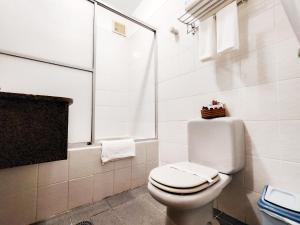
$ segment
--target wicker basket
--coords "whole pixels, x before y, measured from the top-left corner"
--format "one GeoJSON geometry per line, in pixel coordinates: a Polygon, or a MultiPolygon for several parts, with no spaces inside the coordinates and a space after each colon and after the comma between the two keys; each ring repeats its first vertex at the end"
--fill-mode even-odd
{"type": "Polygon", "coordinates": [[[203,108],[201,111],[202,118],[206,119],[210,119],[220,117],[224,117],[226,116],[225,109],[226,108],[212,109],[207,109],[203,108]]]}

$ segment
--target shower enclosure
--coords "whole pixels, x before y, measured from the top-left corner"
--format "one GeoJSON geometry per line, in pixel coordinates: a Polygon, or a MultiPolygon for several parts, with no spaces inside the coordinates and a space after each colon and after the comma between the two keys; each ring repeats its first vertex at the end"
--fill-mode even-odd
{"type": "Polygon", "coordinates": [[[136,139],[149,139],[156,138],[156,40],[155,29],[102,3],[95,0],[33,0],[29,1],[7,0],[0,0],[0,91],[9,92],[66,97],[73,99],[73,104],[70,108],[69,117],[68,143],[95,143],[99,140],[129,137],[136,139]]]}

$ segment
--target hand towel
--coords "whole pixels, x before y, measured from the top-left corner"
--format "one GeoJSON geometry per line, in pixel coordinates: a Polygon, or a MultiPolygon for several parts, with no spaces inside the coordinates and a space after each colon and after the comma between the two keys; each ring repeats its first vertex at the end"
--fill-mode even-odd
{"type": "Polygon", "coordinates": [[[101,142],[102,146],[101,159],[102,163],[104,163],[118,159],[132,157],[136,156],[135,155],[135,141],[132,139],[125,139],[123,140],[103,141],[101,142]]]}
{"type": "Polygon", "coordinates": [[[215,20],[212,16],[204,21],[201,22],[199,26],[199,34],[198,32],[199,38],[199,57],[201,61],[203,61],[211,59],[215,56],[216,50],[216,35],[215,20]]]}
{"type": "Polygon", "coordinates": [[[217,38],[217,53],[223,53],[231,50],[235,50],[239,48],[239,37],[238,16],[238,11],[237,4],[236,0],[219,11],[216,15],[217,38]]]}

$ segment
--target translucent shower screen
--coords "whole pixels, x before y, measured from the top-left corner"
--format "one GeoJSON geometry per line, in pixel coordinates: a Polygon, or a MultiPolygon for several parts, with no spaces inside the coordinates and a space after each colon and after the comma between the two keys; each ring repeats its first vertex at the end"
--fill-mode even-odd
{"type": "Polygon", "coordinates": [[[156,115],[155,92],[155,36],[154,32],[139,25],[102,7],[98,6],[96,9],[96,72],[95,117],[95,139],[98,140],[110,138],[115,138],[132,137],[136,139],[142,139],[155,138],[155,120],[156,115]],[[116,21],[121,28],[120,30],[125,27],[125,33],[121,34],[113,30],[120,28],[115,26],[116,21]]]}

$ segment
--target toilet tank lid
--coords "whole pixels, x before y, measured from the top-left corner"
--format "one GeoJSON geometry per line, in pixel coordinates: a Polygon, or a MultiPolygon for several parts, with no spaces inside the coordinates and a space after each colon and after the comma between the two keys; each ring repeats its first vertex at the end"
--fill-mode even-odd
{"type": "Polygon", "coordinates": [[[299,195],[297,194],[292,193],[270,186],[265,186],[260,199],[258,201],[258,205],[262,211],[270,212],[272,214],[294,221],[298,223],[300,223],[299,199],[299,195]]]}

